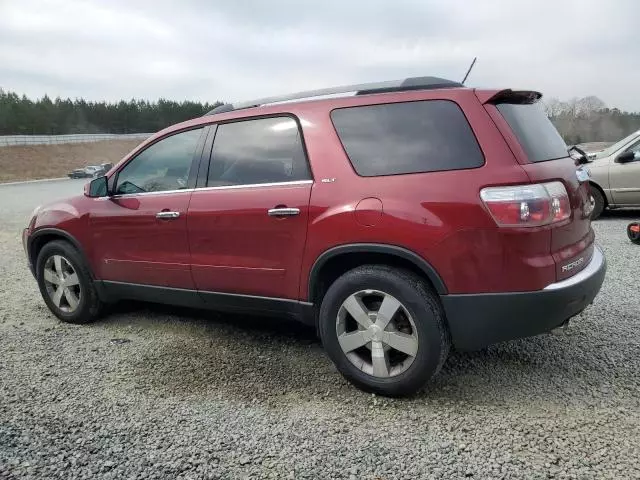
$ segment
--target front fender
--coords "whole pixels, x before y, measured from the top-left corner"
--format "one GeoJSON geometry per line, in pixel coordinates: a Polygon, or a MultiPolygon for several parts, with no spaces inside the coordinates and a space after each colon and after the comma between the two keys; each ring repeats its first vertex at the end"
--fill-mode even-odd
{"type": "Polygon", "coordinates": [[[91,256],[90,247],[88,223],[89,215],[72,200],[50,204],[40,209],[30,223],[26,244],[29,260],[34,266],[40,248],[48,241],[56,239],[64,239],[73,245],[82,255],[93,272],[93,266],[88,260],[91,256]]]}

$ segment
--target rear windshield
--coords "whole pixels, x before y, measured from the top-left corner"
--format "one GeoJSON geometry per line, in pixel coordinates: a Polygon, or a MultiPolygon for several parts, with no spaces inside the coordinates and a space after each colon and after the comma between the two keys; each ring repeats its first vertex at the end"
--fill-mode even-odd
{"type": "Polygon", "coordinates": [[[496,106],[511,128],[531,162],[539,162],[566,157],[568,153],[567,145],[546,115],[540,104],[515,104],[503,103],[496,106]]]}

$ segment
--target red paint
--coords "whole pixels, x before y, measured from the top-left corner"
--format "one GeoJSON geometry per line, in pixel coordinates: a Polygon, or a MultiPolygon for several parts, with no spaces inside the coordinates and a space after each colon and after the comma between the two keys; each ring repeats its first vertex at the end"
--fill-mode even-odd
{"type": "Polygon", "coordinates": [[[92,251],[93,270],[99,279],[183,288],[194,288],[190,267],[191,262],[186,228],[187,224],[186,216],[190,198],[190,192],[181,192],[153,195],[124,196],[120,198],[100,199],[88,199],[91,203],[89,210],[89,235],[92,251]],[[180,218],[173,220],[156,219],[156,214],[162,211],[175,211],[180,213],[180,218]]]}
{"type": "Polygon", "coordinates": [[[591,256],[593,237],[589,219],[583,215],[587,194],[586,187],[577,183],[574,164],[569,158],[530,165],[508,125],[493,106],[482,104],[496,92],[460,88],[357,96],[268,106],[202,117],[163,130],[134,150],[109,172],[111,176],[148,144],[178,129],[244,117],[282,113],[294,114],[300,121],[314,179],[312,184],[209,189],[115,199],[98,199],[80,197],[43,208],[28,233],[50,225],[68,231],[83,245],[95,276],[100,279],[307,300],[310,270],[320,254],[337,245],[370,242],[400,246],[419,254],[435,268],[450,293],[504,292],[538,290],[579,270],[562,273],[561,266],[582,256],[591,256]],[[478,169],[380,177],[359,177],[349,163],[329,117],[332,109],[339,107],[442,98],[456,102],[464,110],[487,161],[478,169]],[[571,218],[556,225],[533,228],[499,228],[478,196],[482,187],[561,180],[569,193],[572,210],[571,218]],[[300,208],[299,216],[276,219],[267,215],[269,209],[279,206],[300,208]],[[157,220],[154,215],[165,208],[181,212],[181,218],[172,222],[157,220]]]}
{"type": "Polygon", "coordinates": [[[300,269],[300,265],[306,238],[309,199],[311,184],[230,189],[212,189],[196,190],[192,196],[188,217],[188,232],[190,241],[193,277],[199,290],[289,298],[297,297],[300,269]],[[275,207],[289,207],[301,209],[299,216],[280,218],[267,216],[267,211],[275,207]]]}

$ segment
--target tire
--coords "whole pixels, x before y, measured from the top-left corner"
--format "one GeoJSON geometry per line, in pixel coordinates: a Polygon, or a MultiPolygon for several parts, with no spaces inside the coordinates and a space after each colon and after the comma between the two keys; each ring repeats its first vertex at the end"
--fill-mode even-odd
{"type": "Polygon", "coordinates": [[[46,304],[53,314],[61,320],[68,323],[79,324],[90,323],[99,317],[103,308],[103,304],[99,299],[88,266],[76,248],[66,241],[58,240],[46,243],[39,253],[36,263],[36,276],[41,294],[46,304]],[[61,271],[64,284],[60,285],[61,271]]]}
{"type": "Polygon", "coordinates": [[[365,391],[387,396],[406,396],[418,392],[438,373],[447,357],[450,347],[450,339],[442,307],[436,293],[419,277],[411,272],[382,265],[364,265],[342,275],[329,288],[322,302],[319,314],[319,330],[321,339],[328,355],[342,375],[357,387],[365,391]],[[383,323],[390,315],[378,316],[377,311],[381,306],[388,312],[393,312],[386,328],[383,323]],[[404,352],[390,346],[387,341],[404,348],[404,352]],[[352,311],[360,318],[360,322],[356,321],[352,311]],[[377,361],[374,368],[374,351],[377,361]],[[369,326],[374,322],[377,328],[369,326]],[[355,343],[347,342],[353,338],[355,343]]]}
{"type": "Polygon", "coordinates": [[[595,220],[599,218],[603,211],[606,205],[605,199],[603,195],[599,189],[593,186],[591,186],[590,192],[594,202],[594,208],[591,214],[591,220],[595,220]]]}
{"type": "Polygon", "coordinates": [[[627,226],[627,233],[629,240],[633,243],[637,245],[640,245],[640,231],[637,232],[632,230],[632,226],[634,226],[637,228],[640,224],[636,222],[632,223],[627,226]]]}

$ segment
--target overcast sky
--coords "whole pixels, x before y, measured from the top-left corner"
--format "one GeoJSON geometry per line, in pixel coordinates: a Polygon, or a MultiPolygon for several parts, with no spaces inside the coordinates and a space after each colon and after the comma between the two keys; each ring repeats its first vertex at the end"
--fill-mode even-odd
{"type": "Polygon", "coordinates": [[[596,95],[611,106],[640,112],[640,0],[311,0],[185,0],[181,1],[145,0],[0,0],[0,88],[37,97],[44,95],[111,101],[134,98],[215,101],[231,101],[351,83],[430,75],[460,80],[474,55],[479,59],[467,83],[472,86],[538,89],[547,97],[569,98],[596,95]]]}

